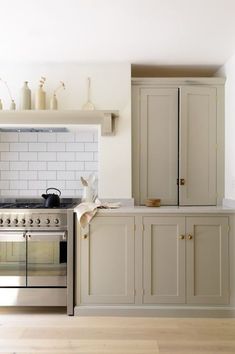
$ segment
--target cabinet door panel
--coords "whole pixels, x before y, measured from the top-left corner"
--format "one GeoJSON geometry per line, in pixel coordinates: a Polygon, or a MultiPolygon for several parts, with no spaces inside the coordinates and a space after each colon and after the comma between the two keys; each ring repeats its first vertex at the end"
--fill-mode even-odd
{"type": "Polygon", "coordinates": [[[185,228],[185,217],[144,217],[144,285],[144,294],[143,303],[185,303],[185,240],[179,237],[184,234],[185,228]]]}
{"type": "Polygon", "coordinates": [[[178,89],[171,89],[147,88],[141,90],[140,126],[140,201],[142,205],[147,198],[161,198],[161,204],[166,205],[177,205],[178,201],[177,188],[178,164],[178,89]]]}
{"type": "Polygon", "coordinates": [[[88,238],[82,240],[81,245],[81,303],[134,303],[134,218],[130,217],[97,217],[90,223],[88,238]]]}
{"type": "Polygon", "coordinates": [[[228,301],[228,217],[187,217],[186,227],[187,233],[191,235],[192,239],[188,239],[186,243],[187,245],[186,252],[187,256],[187,260],[186,264],[187,268],[187,303],[207,303],[226,304],[228,301]]]}
{"type": "Polygon", "coordinates": [[[185,179],[185,185],[181,185],[179,193],[180,199],[180,205],[216,205],[216,117],[216,89],[212,87],[182,87],[180,91],[180,178],[185,179]]]}

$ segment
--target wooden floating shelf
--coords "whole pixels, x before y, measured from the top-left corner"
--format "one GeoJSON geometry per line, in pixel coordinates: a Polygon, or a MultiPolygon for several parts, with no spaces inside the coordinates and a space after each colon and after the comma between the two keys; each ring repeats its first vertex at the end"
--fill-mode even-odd
{"type": "Polygon", "coordinates": [[[0,111],[0,126],[9,126],[13,125],[15,126],[26,125],[30,126],[37,125],[65,125],[63,126],[72,125],[101,125],[101,135],[114,135],[114,124],[113,119],[119,116],[119,111],[103,110],[85,111],[81,110],[26,110],[24,111],[0,111]]]}

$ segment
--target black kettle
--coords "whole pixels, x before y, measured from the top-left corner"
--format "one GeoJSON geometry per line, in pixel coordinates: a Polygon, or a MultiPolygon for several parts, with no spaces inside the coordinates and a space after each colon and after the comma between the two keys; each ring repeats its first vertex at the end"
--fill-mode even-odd
{"type": "Polygon", "coordinates": [[[50,208],[59,207],[60,205],[60,198],[61,192],[60,190],[56,188],[51,187],[46,189],[46,194],[42,194],[42,196],[45,200],[44,201],[44,207],[46,208],[50,208]],[[54,193],[52,194],[48,193],[49,190],[55,190],[59,192],[59,195],[54,193]]]}

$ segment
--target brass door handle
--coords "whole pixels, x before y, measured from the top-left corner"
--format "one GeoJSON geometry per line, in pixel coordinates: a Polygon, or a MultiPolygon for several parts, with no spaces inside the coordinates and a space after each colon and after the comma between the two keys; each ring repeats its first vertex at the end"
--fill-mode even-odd
{"type": "Polygon", "coordinates": [[[179,238],[180,240],[184,240],[185,239],[185,235],[180,235],[179,238]]]}
{"type": "Polygon", "coordinates": [[[185,180],[186,179],[182,178],[180,180],[180,185],[185,185],[185,180]]]}
{"type": "Polygon", "coordinates": [[[190,233],[188,236],[189,241],[190,240],[194,239],[193,238],[193,237],[190,233]]]}

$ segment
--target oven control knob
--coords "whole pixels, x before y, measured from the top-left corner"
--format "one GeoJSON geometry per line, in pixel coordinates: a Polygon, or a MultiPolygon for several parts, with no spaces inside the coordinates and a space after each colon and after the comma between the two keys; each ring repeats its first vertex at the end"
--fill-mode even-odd
{"type": "Polygon", "coordinates": [[[13,222],[16,226],[18,223],[18,219],[14,219],[13,222]]]}
{"type": "Polygon", "coordinates": [[[9,226],[10,222],[11,222],[9,218],[5,220],[6,224],[8,224],[9,226]]]}
{"type": "Polygon", "coordinates": [[[50,219],[47,218],[45,221],[46,224],[50,224],[50,219]]]}
{"type": "Polygon", "coordinates": [[[57,226],[59,223],[59,219],[57,217],[55,220],[54,218],[54,222],[57,226]]]}
{"type": "Polygon", "coordinates": [[[29,224],[32,225],[33,224],[33,220],[31,219],[29,219],[29,224]]]}
{"type": "Polygon", "coordinates": [[[0,224],[3,224],[3,220],[4,219],[0,218],[0,224]]]}
{"type": "Polygon", "coordinates": [[[22,219],[21,222],[23,225],[27,222],[26,221],[25,219],[22,219]]]}
{"type": "Polygon", "coordinates": [[[35,223],[39,225],[40,223],[40,219],[38,217],[35,221],[35,223]]]}

